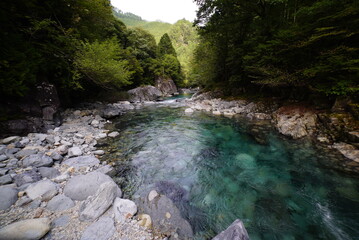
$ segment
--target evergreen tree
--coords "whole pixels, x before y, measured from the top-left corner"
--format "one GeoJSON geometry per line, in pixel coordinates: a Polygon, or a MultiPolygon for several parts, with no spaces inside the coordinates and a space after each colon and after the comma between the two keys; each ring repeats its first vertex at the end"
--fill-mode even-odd
{"type": "Polygon", "coordinates": [[[166,32],[161,38],[159,43],[158,46],[158,52],[159,56],[163,56],[167,54],[169,55],[173,55],[173,56],[177,57],[177,54],[172,44],[172,42],[168,34],[166,32]]]}

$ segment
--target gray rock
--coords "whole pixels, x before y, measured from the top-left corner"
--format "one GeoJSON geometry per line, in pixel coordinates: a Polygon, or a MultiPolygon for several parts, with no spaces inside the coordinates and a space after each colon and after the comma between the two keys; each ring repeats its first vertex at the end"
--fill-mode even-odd
{"type": "Polygon", "coordinates": [[[92,167],[97,165],[101,162],[95,157],[91,156],[82,156],[78,157],[70,158],[66,160],[61,164],[71,167],[73,167],[77,170],[84,167],[92,167]]]}
{"type": "Polygon", "coordinates": [[[32,200],[29,198],[25,196],[23,197],[19,200],[17,201],[15,206],[20,207],[21,207],[31,202],[32,200]]]}
{"type": "Polygon", "coordinates": [[[39,199],[35,199],[37,200],[32,201],[29,207],[31,209],[35,209],[39,207],[40,207],[41,203],[41,200],[39,199]]]}
{"type": "Polygon", "coordinates": [[[112,204],[117,194],[117,185],[113,182],[106,182],[102,184],[101,184],[95,195],[91,196],[88,198],[86,200],[80,207],[80,211],[79,216],[80,221],[93,221],[102,215],[112,204]]]}
{"type": "Polygon", "coordinates": [[[212,239],[213,240],[249,240],[249,237],[247,232],[241,220],[237,219],[225,230],[212,239]]]}
{"type": "Polygon", "coordinates": [[[178,233],[179,239],[184,239],[193,238],[193,231],[191,226],[187,220],[183,219],[179,210],[172,201],[172,200],[164,195],[158,194],[157,195],[152,193],[150,198],[146,195],[139,203],[139,207],[142,211],[150,216],[152,220],[152,224],[155,229],[163,234],[170,235],[174,233],[178,233]],[[152,199],[151,201],[148,199],[152,199]]]}
{"type": "Polygon", "coordinates": [[[55,161],[62,161],[63,160],[63,156],[59,153],[55,151],[51,153],[50,157],[55,161]]]}
{"type": "Polygon", "coordinates": [[[0,178],[0,185],[3,185],[8,184],[13,182],[12,177],[8,174],[6,175],[5,175],[1,177],[0,178]]]}
{"type": "Polygon", "coordinates": [[[45,178],[51,179],[56,177],[60,175],[60,173],[57,169],[53,168],[45,167],[40,167],[38,170],[42,177],[45,178]]]}
{"type": "Polygon", "coordinates": [[[30,142],[29,138],[24,138],[20,141],[19,142],[19,147],[24,147],[30,142]]]}
{"type": "Polygon", "coordinates": [[[155,87],[159,90],[161,91],[163,96],[172,95],[178,92],[177,88],[173,80],[172,79],[168,79],[160,77],[161,78],[156,79],[155,82],[155,87]]]}
{"type": "Polygon", "coordinates": [[[130,96],[130,102],[138,102],[151,101],[155,101],[160,97],[162,96],[162,92],[155,87],[151,86],[145,86],[143,87],[139,87],[128,91],[128,93],[130,96]]]}
{"type": "Polygon", "coordinates": [[[14,158],[15,159],[10,159],[7,164],[6,167],[9,168],[14,168],[18,166],[18,162],[20,162],[18,160],[14,158]]]}
{"type": "Polygon", "coordinates": [[[63,211],[71,208],[75,206],[75,203],[69,198],[64,195],[61,194],[56,196],[49,201],[46,207],[48,209],[52,211],[63,211]]]}
{"type": "Polygon", "coordinates": [[[64,216],[62,216],[54,220],[51,225],[53,225],[51,226],[55,228],[58,227],[66,227],[69,223],[71,218],[69,217],[71,216],[66,215],[64,216]]]}
{"type": "Polygon", "coordinates": [[[17,222],[11,224],[1,229],[0,230],[0,239],[23,240],[37,240],[42,238],[50,229],[50,220],[47,218],[39,218],[37,219],[30,219],[17,222]]]}
{"type": "Polygon", "coordinates": [[[34,169],[27,171],[21,174],[18,174],[14,176],[14,181],[19,187],[25,184],[30,183],[36,182],[41,180],[41,175],[34,169]]]}
{"type": "Polygon", "coordinates": [[[2,186],[1,188],[0,186],[0,199],[1,197],[0,206],[0,210],[5,210],[12,206],[17,200],[18,198],[18,192],[15,188],[6,186],[2,186]]]}
{"type": "Polygon", "coordinates": [[[128,218],[132,218],[137,212],[137,208],[136,204],[132,201],[127,199],[116,198],[114,202],[113,207],[115,215],[116,220],[119,222],[123,222],[128,218]]]}
{"type": "Polygon", "coordinates": [[[26,157],[30,155],[33,155],[37,153],[39,151],[32,149],[24,149],[22,150],[21,150],[15,154],[15,157],[19,159],[26,157]]]}
{"type": "Polygon", "coordinates": [[[109,165],[104,165],[106,166],[103,166],[97,169],[96,171],[110,176],[111,177],[115,176],[116,175],[116,171],[113,167],[109,165]]]}
{"type": "Polygon", "coordinates": [[[36,154],[26,157],[23,161],[23,166],[26,167],[49,167],[53,165],[53,159],[43,154],[36,154]]]}
{"type": "Polygon", "coordinates": [[[9,158],[7,156],[3,154],[4,155],[0,155],[0,162],[7,160],[9,158]]]}
{"type": "Polygon", "coordinates": [[[120,135],[119,132],[115,131],[108,134],[108,136],[112,138],[114,138],[120,135]]]}
{"type": "Polygon", "coordinates": [[[116,230],[115,228],[113,219],[109,217],[103,217],[98,220],[98,221],[93,223],[86,228],[81,238],[81,240],[107,240],[111,238],[114,234],[116,230]]]}
{"type": "Polygon", "coordinates": [[[66,145],[62,145],[57,148],[56,149],[57,152],[62,155],[66,155],[68,152],[68,146],[66,145]]]}
{"type": "Polygon", "coordinates": [[[5,144],[9,144],[16,141],[20,140],[20,137],[18,136],[10,136],[12,137],[8,137],[2,140],[2,143],[5,144]]]}
{"type": "Polygon", "coordinates": [[[21,150],[20,148],[9,148],[5,150],[5,154],[10,158],[10,157],[14,157],[14,153],[15,154],[21,150]]]}
{"type": "MultiPolygon", "coordinates": [[[[8,173],[9,169],[0,169],[0,176],[3,176],[8,173]]],[[[107,174],[104,172],[103,172],[103,173],[107,174]]],[[[5,166],[6,166],[6,165],[5,164],[5,166]]]]}
{"type": "Polygon", "coordinates": [[[47,201],[51,199],[56,195],[58,191],[57,186],[56,184],[49,180],[43,180],[36,183],[31,184],[26,190],[26,192],[27,196],[34,200],[34,199],[41,198],[43,202],[44,201],[47,201]]]}
{"type": "Polygon", "coordinates": [[[102,115],[103,117],[107,119],[116,117],[120,115],[121,115],[122,111],[121,109],[113,107],[114,106],[109,106],[111,107],[107,107],[103,110],[102,115]]]}
{"type": "MultiPolygon", "coordinates": [[[[68,181],[64,189],[64,194],[69,197],[73,200],[76,200],[81,201],[86,199],[86,198],[95,194],[99,188],[100,185],[106,182],[113,182],[113,180],[108,176],[102,173],[98,172],[92,172],[85,175],[81,175],[73,177],[68,181]]],[[[121,191],[118,187],[117,192],[117,196],[121,198],[121,191]]]]}
{"type": "Polygon", "coordinates": [[[82,154],[82,152],[80,148],[78,147],[73,147],[69,149],[68,150],[68,156],[71,157],[81,156],[82,154]]]}

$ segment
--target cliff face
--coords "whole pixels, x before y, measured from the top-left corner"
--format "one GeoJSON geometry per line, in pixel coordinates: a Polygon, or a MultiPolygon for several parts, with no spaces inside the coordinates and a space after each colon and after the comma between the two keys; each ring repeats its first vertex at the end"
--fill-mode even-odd
{"type": "Polygon", "coordinates": [[[155,82],[155,87],[161,91],[164,97],[165,96],[172,95],[178,93],[177,87],[172,79],[166,78],[158,78],[155,82]]]}

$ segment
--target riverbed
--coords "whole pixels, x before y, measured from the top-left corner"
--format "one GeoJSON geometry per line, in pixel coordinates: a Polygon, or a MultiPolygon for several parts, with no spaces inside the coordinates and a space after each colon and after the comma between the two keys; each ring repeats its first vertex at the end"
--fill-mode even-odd
{"type": "Polygon", "coordinates": [[[237,218],[243,221],[251,239],[359,239],[359,178],[336,171],[331,165],[340,160],[340,156],[331,151],[319,147],[309,140],[290,140],[276,132],[268,121],[252,121],[242,118],[227,118],[200,112],[185,114],[184,107],[173,99],[161,104],[154,104],[138,110],[130,111],[124,115],[113,120],[111,128],[119,132],[120,136],[110,142],[107,151],[112,152],[102,160],[115,162],[119,170],[116,181],[121,184],[126,196],[136,200],[143,193],[155,187],[158,182],[164,181],[176,184],[187,192],[180,207],[182,214],[191,224],[195,232],[196,239],[209,239],[226,228],[237,218]]]}

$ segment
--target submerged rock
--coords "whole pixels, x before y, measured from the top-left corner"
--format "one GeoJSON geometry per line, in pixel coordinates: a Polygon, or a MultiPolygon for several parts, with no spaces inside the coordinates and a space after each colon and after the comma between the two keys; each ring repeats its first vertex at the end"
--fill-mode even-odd
{"type": "Polygon", "coordinates": [[[36,240],[42,238],[50,229],[50,220],[47,218],[40,218],[38,219],[33,219],[25,220],[13,223],[1,229],[0,230],[0,239],[23,240],[36,240]]]}
{"type": "Polygon", "coordinates": [[[225,230],[212,239],[213,240],[249,240],[249,237],[247,232],[241,220],[237,219],[225,230]]]}

